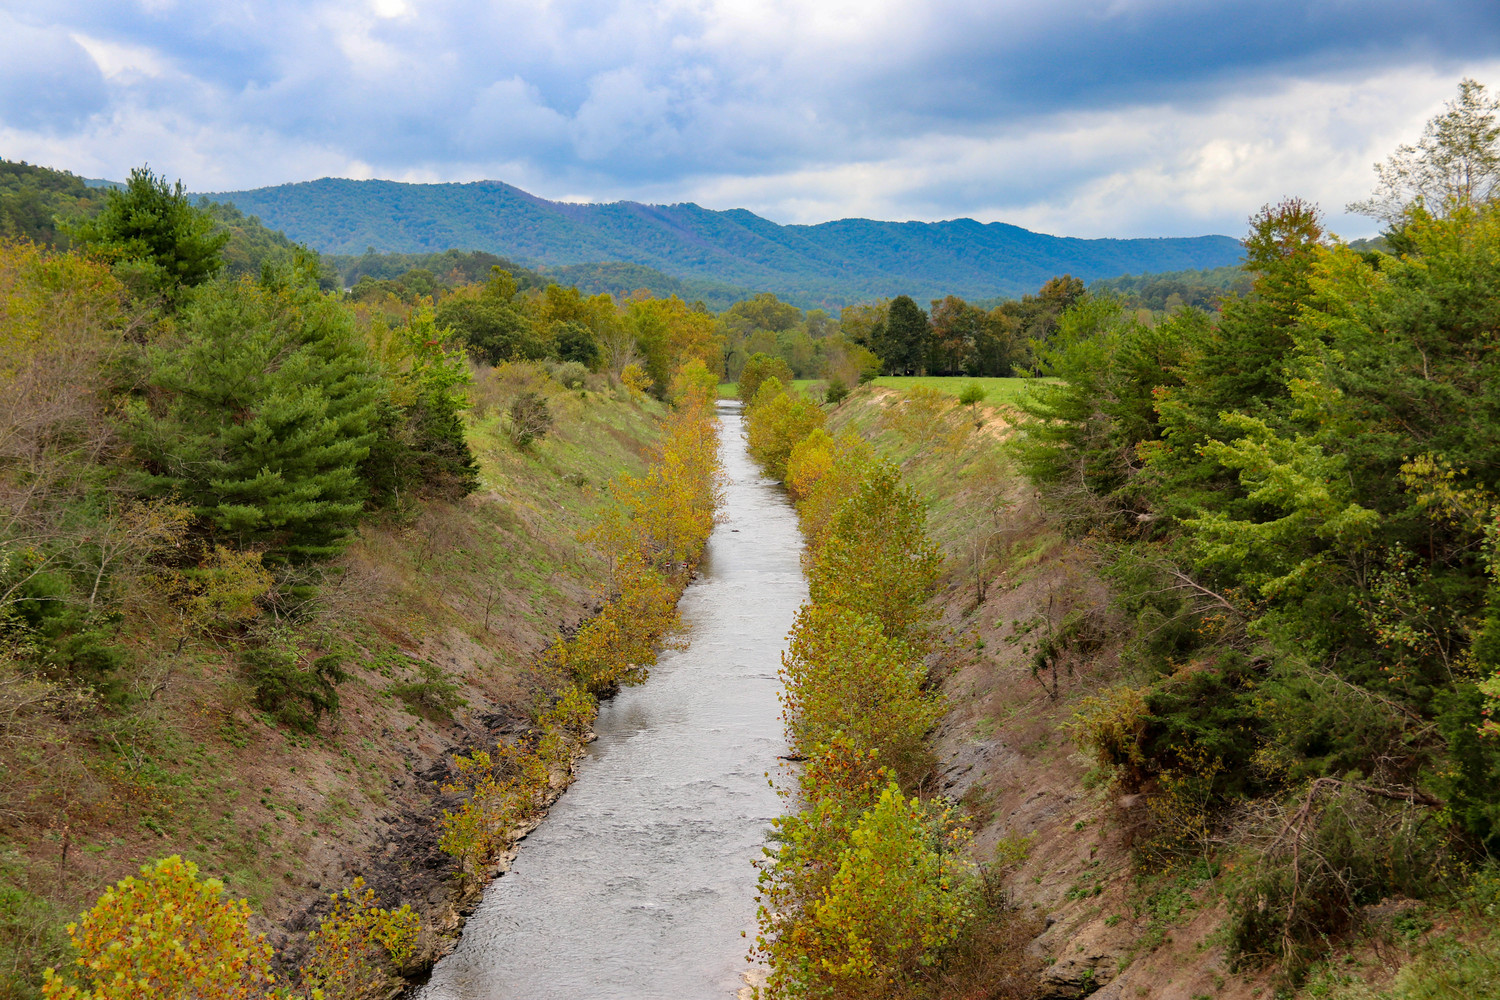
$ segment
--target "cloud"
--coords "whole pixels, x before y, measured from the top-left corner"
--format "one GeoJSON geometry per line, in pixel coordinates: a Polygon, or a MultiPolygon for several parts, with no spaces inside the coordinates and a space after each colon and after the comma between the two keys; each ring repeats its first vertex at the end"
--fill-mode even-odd
{"type": "Polygon", "coordinates": [[[102,110],[109,101],[103,74],[89,54],[60,26],[30,24],[0,10],[0,124],[45,135],[80,127],[89,116],[102,110]]]}
{"type": "Polygon", "coordinates": [[[1416,133],[1466,71],[1500,84],[1500,12],[1490,0],[1417,5],[1401,0],[1224,0],[926,0],[517,0],[476,5],[465,0],[116,0],[13,0],[0,29],[0,153],[116,177],[144,159],[202,191],[257,186],[328,174],[452,180],[498,177],[548,197],[696,200],[720,209],[742,205],[785,222],[849,216],[1001,219],[1077,235],[1146,235],[1238,230],[1258,204],[1293,190],[1335,207],[1367,192],[1370,163],[1416,133]]]}

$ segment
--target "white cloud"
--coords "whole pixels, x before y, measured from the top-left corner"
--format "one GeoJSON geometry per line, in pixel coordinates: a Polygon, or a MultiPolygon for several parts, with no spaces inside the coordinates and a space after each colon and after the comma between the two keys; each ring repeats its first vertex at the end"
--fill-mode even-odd
{"type": "Polygon", "coordinates": [[[114,84],[128,84],[137,78],[159,77],[165,74],[164,61],[158,53],[144,46],[117,43],[91,37],[80,32],[71,32],[69,37],[87,52],[107,80],[114,84]]]}
{"type": "Polygon", "coordinates": [[[112,178],[145,161],[199,190],[232,189],[333,175],[433,180],[499,178],[550,198],[697,201],[713,208],[747,207],[779,221],[816,221],[847,216],[928,219],[968,216],[1072,235],[1168,235],[1213,231],[1237,234],[1259,204],[1293,193],[1320,200],[1338,227],[1359,235],[1374,224],[1341,217],[1342,204],[1368,192],[1371,163],[1416,134],[1465,72],[1500,85],[1500,58],[1454,55],[1500,33],[1500,15],[1473,0],[1425,16],[1431,31],[1412,40],[1414,13],[1394,0],[1316,7],[1308,24],[1346,24],[1348,37],[1274,34],[1293,0],[1225,0],[1214,12],[1187,0],[585,0],[508,0],[480,5],[464,0],[268,0],[258,4],[12,0],[13,14],[0,13],[0,153],[112,178]],[[54,79],[47,102],[19,97],[54,79]]]}
{"type": "MultiPolygon", "coordinates": [[[[1080,236],[1163,236],[1215,231],[1239,236],[1248,217],[1262,205],[1292,194],[1320,202],[1335,229],[1350,236],[1370,235],[1378,224],[1343,212],[1345,203],[1365,196],[1374,182],[1371,167],[1402,141],[1410,141],[1455,89],[1456,73],[1405,69],[1362,78],[1290,81],[1277,88],[1192,109],[1153,105],[1040,119],[979,136],[935,133],[907,138],[887,158],[832,164],[768,175],[700,177],[687,184],[685,196],[717,208],[738,204],[783,222],[814,222],[845,216],[930,220],[966,215],[984,221],[1003,221],[1047,232],[1080,236]]],[[[1499,60],[1466,68],[1473,76],[1500,80],[1499,60]]]]}

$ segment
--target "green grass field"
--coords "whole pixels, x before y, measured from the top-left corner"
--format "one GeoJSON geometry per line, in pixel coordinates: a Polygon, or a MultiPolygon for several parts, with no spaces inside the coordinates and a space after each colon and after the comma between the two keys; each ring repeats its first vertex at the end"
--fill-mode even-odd
{"type": "MultiPolygon", "coordinates": [[[[970,382],[976,382],[987,392],[983,402],[993,405],[1004,405],[1013,403],[1023,392],[1028,379],[1022,378],[919,377],[882,377],[873,380],[873,384],[901,391],[907,390],[919,384],[956,397],[970,382]]],[[[736,383],[724,383],[719,386],[719,398],[737,398],[736,383]]],[[[823,385],[822,380],[795,380],[793,386],[806,392],[810,387],[823,385]]]]}
{"type": "MultiPolygon", "coordinates": [[[[720,399],[738,399],[737,383],[727,382],[718,385],[718,394],[720,399]]],[[[801,379],[792,381],[793,388],[803,392],[810,392],[813,386],[820,387],[824,385],[823,379],[801,379]]]]}

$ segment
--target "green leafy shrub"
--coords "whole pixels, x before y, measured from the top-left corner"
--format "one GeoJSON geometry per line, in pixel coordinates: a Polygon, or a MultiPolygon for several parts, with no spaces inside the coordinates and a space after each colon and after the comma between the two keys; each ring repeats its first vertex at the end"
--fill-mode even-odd
{"type": "Polygon", "coordinates": [[[390,686],[388,690],[420,714],[428,714],[441,718],[448,718],[459,708],[469,704],[458,692],[462,685],[454,681],[435,663],[424,661],[417,665],[418,679],[398,683],[390,686]]]}
{"type": "Polygon", "coordinates": [[[129,661],[127,653],[107,630],[97,627],[87,627],[80,631],[58,635],[52,639],[50,650],[43,656],[43,662],[52,669],[87,685],[108,703],[123,704],[129,695],[119,674],[129,661]]]}
{"type": "Polygon", "coordinates": [[[572,390],[583,388],[586,384],[589,373],[589,369],[582,363],[575,361],[564,361],[551,367],[550,371],[554,381],[565,388],[572,390]]]}
{"type": "Polygon", "coordinates": [[[508,431],[513,442],[521,449],[529,448],[533,443],[546,437],[553,427],[553,416],[545,398],[539,393],[527,390],[517,395],[508,409],[508,431]]]}
{"type": "Polygon", "coordinates": [[[737,392],[740,399],[747,404],[754,400],[762,384],[768,379],[775,378],[782,386],[789,386],[795,377],[789,365],[781,358],[757,352],[748,359],[741,371],[737,384],[737,392]]]}
{"type": "Polygon", "coordinates": [[[926,533],[926,505],[912,487],[902,482],[899,468],[888,462],[874,462],[855,491],[838,506],[809,573],[809,587],[813,602],[837,605],[876,618],[888,637],[918,643],[933,612],[927,603],[935,588],[943,555],[926,533]]]}
{"type": "Polygon", "coordinates": [[[240,654],[241,665],[254,688],[254,704],[269,713],[282,725],[307,733],[316,733],[319,719],[325,714],[336,714],[339,707],[337,687],[347,679],[341,654],[324,654],[305,667],[294,650],[275,645],[245,650],[240,654]]]}

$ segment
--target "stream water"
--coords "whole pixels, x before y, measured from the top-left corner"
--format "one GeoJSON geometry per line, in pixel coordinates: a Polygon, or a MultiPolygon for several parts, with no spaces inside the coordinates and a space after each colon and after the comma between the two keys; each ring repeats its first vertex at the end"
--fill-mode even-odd
{"type": "Polygon", "coordinates": [[[598,998],[682,1000],[731,997],[742,983],[747,930],[754,939],[755,868],[767,826],[781,804],[764,777],[784,750],[777,699],[779,652],[806,590],[799,565],[800,539],[794,511],[778,488],[761,476],[745,452],[738,410],[721,404],[721,454],[729,478],[723,523],[714,530],[699,574],[680,603],[686,648],[664,653],[644,686],[628,689],[602,707],[594,729],[599,737],[580,764],[575,782],[523,845],[511,871],[490,885],[454,952],[436,966],[420,1000],[532,1000],[598,998]]]}

